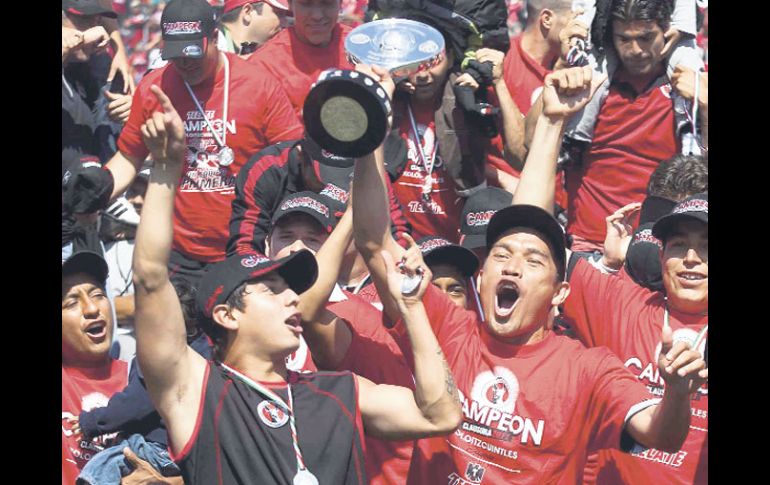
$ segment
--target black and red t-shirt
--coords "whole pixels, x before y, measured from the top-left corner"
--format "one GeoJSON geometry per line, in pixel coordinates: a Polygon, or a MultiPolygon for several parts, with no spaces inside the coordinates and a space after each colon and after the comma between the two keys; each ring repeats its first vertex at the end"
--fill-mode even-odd
{"type": "MultiPolygon", "coordinates": [[[[229,226],[230,237],[227,246],[228,254],[255,247],[263,251],[266,237],[270,230],[272,217],[282,200],[291,194],[307,190],[301,171],[301,156],[297,149],[298,140],[293,140],[268,147],[252,156],[235,181],[235,197],[232,203],[232,210],[229,226]]],[[[392,230],[397,234],[411,231],[408,223],[396,198],[388,178],[386,178],[389,194],[392,230]]],[[[347,201],[349,186],[337,188],[335,196],[343,205],[347,201]]],[[[336,180],[329,183],[340,183],[336,180]]],[[[351,174],[354,167],[350,167],[351,174]]]]}
{"type": "MultiPolygon", "coordinates": [[[[662,77],[655,80],[649,86],[633,85],[629,79],[619,72],[610,86],[609,92],[596,121],[594,138],[579,167],[568,167],[566,181],[568,197],[568,221],[567,232],[587,242],[584,247],[573,243],[572,249],[578,251],[602,250],[606,229],[605,218],[623,206],[633,202],[640,202],[645,198],[649,178],[660,162],[668,159],[678,153],[673,106],[670,96],[672,86],[662,77]]],[[[632,221],[635,228],[638,224],[638,215],[632,221]]]]}
{"type": "Polygon", "coordinates": [[[111,360],[106,366],[95,368],[67,367],[62,364],[62,468],[63,482],[73,484],[85,464],[97,453],[110,446],[116,444],[117,433],[96,437],[90,440],[82,438],[76,439],[72,432],[71,425],[67,422],[67,418],[78,418],[82,411],[89,411],[95,408],[107,406],[111,396],[116,393],[122,391],[128,382],[128,366],[126,362],[118,360],[111,360]]]}
{"type": "MultiPolygon", "coordinates": [[[[653,292],[634,283],[628,279],[600,273],[583,259],[578,259],[569,277],[571,292],[564,305],[564,312],[579,337],[589,346],[605,346],[617,355],[628,369],[646,386],[650,397],[661,397],[664,391],[664,383],[659,373],[657,361],[661,346],[660,341],[665,309],[665,300],[662,293],[653,292]]],[[[598,471],[591,470],[591,475],[598,473],[595,483],[681,484],[708,483],[708,385],[704,384],[692,397],[691,406],[692,412],[690,430],[682,447],[676,454],[636,446],[629,454],[607,450],[599,452],[598,471]]],[[[692,315],[670,310],[670,324],[675,340],[686,339],[693,342],[708,322],[708,315],[692,315]]],[[[705,349],[705,337],[697,348],[702,354],[705,349]]]]}
{"type": "MultiPolygon", "coordinates": [[[[217,364],[209,362],[205,372],[199,413],[193,434],[177,456],[171,456],[179,465],[186,484],[222,484],[251,483],[257,480],[266,483],[291,483],[297,469],[297,459],[293,445],[288,416],[281,408],[217,364]]],[[[348,372],[290,373],[288,380],[291,387],[299,446],[306,466],[322,483],[347,484],[368,484],[364,462],[363,426],[358,401],[358,388],[355,376],[348,372]]],[[[288,403],[288,384],[260,382],[283,400],[288,403]]]]}
{"type": "Polygon", "coordinates": [[[582,475],[587,453],[592,450],[619,446],[625,423],[637,412],[652,404],[645,389],[611,352],[605,349],[586,349],[577,341],[549,332],[543,341],[529,345],[515,346],[499,342],[480,326],[475,312],[456,307],[439,289],[429,285],[423,300],[429,319],[457,383],[463,408],[463,422],[451,436],[420,440],[414,452],[408,483],[420,484],[435,483],[577,483],[582,475]]]}
{"type": "Polygon", "coordinates": [[[230,69],[227,121],[223,125],[224,66],[213,77],[192,88],[210,122],[221,138],[223,126],[227,127],[225,144],[234,151],[235,158],[232,164],[224,166],[219,163],[219,145],[172,64],[152,72],[139,83],[133,99],[131,113],[118,142],[118,149],[124,154],[143,161],[149,152],[142,140],[140,126],[156,111],[162,111],[155,96],[150,90],[150,85],[158,85],[170,99],[185,125],[187,149],[184,169],[174,207],[174,249],[196,261],[213,262],[224,259],[231,210],[230,206],[235,194],[235,179],[241,168],[251,156],[263,148],[283,140],[296,139],[302,135],[303,129],[285,94],[277,82],[233,54],[223,54],[228,58],[230,69]]]}
{"type": "Polygon", "coordinates": [[[324,47],[313,46],[299,40],[293,27],[289,27],[283,30],[257,50],[247,61],[258,67],[261,73],[267,72],[273,75],[283,87],[297,115],[301,117],[302,110],[306,96],[321,72],[330,68],[353,69],[353,65],[348,62],[344,47],[344,41],[351,27],[339,23],[332,29],[332,36],[328,45],[324,47]]]}

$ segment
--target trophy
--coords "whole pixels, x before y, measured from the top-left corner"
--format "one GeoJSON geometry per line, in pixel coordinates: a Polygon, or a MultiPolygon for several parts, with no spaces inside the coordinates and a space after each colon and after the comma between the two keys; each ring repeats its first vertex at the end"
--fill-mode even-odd
{"type": "MultiPolygon", "coordinates": [[[[372,152],[385,138],[392,115],[392,108],[386,92],[373,78],[360,72],[342,69],[330,69],[322,72],[308,94],[303,109],[303,117],[307,134],[323,149],[340,157],[351,158],[360,157],[372,152]]],[[[423,23],[404,19],[386,19],[363,24],[351,31],[345,41],[345,48],[348,59],[352,64],[364,63],[388,69],[396,83],[414,73],[429,69],[442,61],[445,56],[444,38],[439,31],[423,23]]]]}

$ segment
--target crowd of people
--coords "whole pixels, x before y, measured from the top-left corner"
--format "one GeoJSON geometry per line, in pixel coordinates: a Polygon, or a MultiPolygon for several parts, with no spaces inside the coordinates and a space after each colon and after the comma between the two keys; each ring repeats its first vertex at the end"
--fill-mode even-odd
{"type": "Polygon", "coordinates": [[[706,0],[225,0],[62,0],[62,484],[415,484],[584,483],[609,484],[708,483],[708,6],[706,0]],[[302,121],[312,84],[328,69],[353,70],[374,79],[392,102],[393,117],[381,146],[358,158],[344,158],[320,147],[302,121]],[[444,37],[446,52],[430,67],[398,80],[378,65],[354,64],[345,53],[345,40],[356,25],[382,18],[406,18],[432,26],[444,37]],[[492,13],[507,12],[504,39],[486,30],[492,13]]]}

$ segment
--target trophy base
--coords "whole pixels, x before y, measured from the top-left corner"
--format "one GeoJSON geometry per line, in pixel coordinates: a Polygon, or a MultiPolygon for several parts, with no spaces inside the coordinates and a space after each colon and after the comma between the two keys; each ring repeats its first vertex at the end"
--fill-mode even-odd
{"type": "Polygon", "coordinates": [[[379,84],[370,77],[360,72],[347,70],[334,70],[323,74],[306,98],[303,110],[303,118],[307,134],[322,148],[335,155],[346,158],[362,157],[374,151],[383,141],[387,133],[389,118],[391,114],[391,106],[387,95],[379,84]]]}

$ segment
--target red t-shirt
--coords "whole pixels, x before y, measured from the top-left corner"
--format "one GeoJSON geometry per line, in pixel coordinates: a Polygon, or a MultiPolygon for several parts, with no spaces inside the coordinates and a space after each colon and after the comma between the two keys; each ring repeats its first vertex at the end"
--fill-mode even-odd
{"type": "MultiPolygon", "coordinates": [[[[645,197],[649,178],[660,162],[670,158],[678,152],[673,106],[670,98],[671,86],[660,77],[651,87],[638,86],[634,87],[619,73],[611,85],[606,99],[597,118],[593,142],[584,154],[581,167],[567,170],[568,215],[567,232],[590,242],[600,250],[605,239],[606,227],[605,218],[621,207],[632,202],[641,202],[645,197]]],[[[633,221],[634,228],[638,222],[638,214],[633,221]]],[[[584,249],[572,246],[576,250],[584,249]]]]}
{"type": "Polygon", "coordinates": [[[459,428],[449,436],[420,440],[413,456],[408,482],[417,484],[534,483],[577,483],[581,477],[588,450],[617,447],[626,421],[636,412],[651,404],[646,391],[622,365],[620,361],[606,349],[586,349],[578,342],[551,332],[540,342],[531,345],[515,346],[499,342],[480,326],[475,313],[456,306],[439,290],[430,284],[423,299],[429,319],[461,393],[464,419],[459,428]]]}
{"type": "Polygon", "coordinates": [[[77,439],[71,434],[71,425],[67,422],[67,418],[78,417],[83,410],[88,411],[98,407],[106,406],[111,396],[124,389],[128,381],[128,366],[126,362],[112,359],[108,365],[98,368],[88,368],[66,367],[62,364],[62,467],[63,483],[73,484],[78,475],[87,462],[97,453],[105,448],[115,444],[117,433],[100,436],[91,440],[77,439]]]}
{"type": "MultiPolygon", "coordinates": [[[[664,296],[616,276],[602,274],[583,260],[579,260],[569,279],[571,291],[565,303],[564,313],[570,320],[579,336],[590,346],[605,346],[615,353],[646,387],[651,397],[661,397],[664,387],[657,365],[665,306],[664,296]]],[[[600,451],[597,483],[672,484],[708,483],[708,387],[706,383],[692,398],[691,405],[692,411],[690,431],[681,450],[675,453],[667,453],[654,449],[645,449],[638,446],[628,454],[608,450],[600,451]]],[[[670,310],[670,325],[674,333],[674,342],[679,338],[694,339],[708,322],[708,316],[685,314],[670,310]]],[[[698,347],[702,354],[705,349],[705,338],[698,347]]]]}
{"type": "MultiPolygon", "coordinates": [[[[511,97],[521,112],[522,116],[526,116],[534,102],[541,93],[544,83],[545,76],[552,71],[542,65],[525,52],[521,45],[521,35],[511,38],[511,46],[505,55],[503,67],[503,74],[505,82],[511,97]]],[[[516,178],[520,178],[521,172],[513,168],[501,158],[495,157],[489,159],[489,165],[496,169],[507,173],[516,178]]],[[[561,207],[566,207],[567,197],[563,185],[563,171],[557,174],[555,200],[561,207]]]]}
{"type": "MultiPolygon", "coordinates": [[[[118,142],[118,148],[123,153],[143,160],[149,153],[141,138],[140,127],[155,111],[161,111],[155,95],[150,91],[151,84],[159,85],[170,99],[185,124],[187,150],[184,170],[174,205],[174,249],[197,261],[214,262],[224,258],[236,176],[241,168],[253,154],[265,147],[281,141],[300,138],[304,131],[279,84],[235,55],[228,53],[230,72],[227,131],[225,143],[234,151],[235,161],[229,166],[219,166],[218,145],[173,65],[151,72],[138,85],[132,104],[131,113],[118,142]]],[[[222,67],[213,78],[193,87],[194,92],[215,129],[221,135],[223,111],[224,71],[222,67]]]]}
{"type": "Polygon", "coordinates": [[[459,243],[460,214],[464,200],[456,193],[454,182],[447,172],[437,151],[437,144],[433,111],[415,110],[414,115],[417,129],[421,134],[422,149],[427,163],[435,155],[435,161],[433,167],[430,200],[426,202],[422,196],[422,188],[428,174],[419,154],[419,148],[415,145],[414,134],[408,112],[401,117],[400,135],[407,143],[407,161],[403,171],[393,185],[393,189],[398,200],[403,207],[405,216],[412,227],[412,237],[416,240],[426,236],[440,236],[454,243],[459,243]]]}
{"type": "Polygon", "coordinates": [[[330,68],[353,69],[354,67],[348,62],[344,47],[344,41],[347,34],[352,30],[349,26],[338,24],[333,28],[331,42],[325,47],[317,47],[304,43],[297,38],[294,27],[289,27],[283,30],[260,48],[248,59],[249,63],[258,67],[261,72],[269,72],[278,80],[283,87],[297,115],[301,117],[303,105],[311,86],[315,82],[322,71],[330,68]]]}
{"type": "MultiPolygon", "coordinates": [[[[330,305],[328,309],[347,322],[352,334],[352,339],[348,352],[338,368],[349,370],[378,384],[398,385],[414,390],[414,380],[412,371],[401,350],[388,329],[383,325],[383,313],[375,308],[368,302],[353,294],[349,299],[330,305]]],[[[365,436],[367,475],[372,485],[400,485],[406,482],[414,446],[413,441],[391,441],[365,436]]]]}

